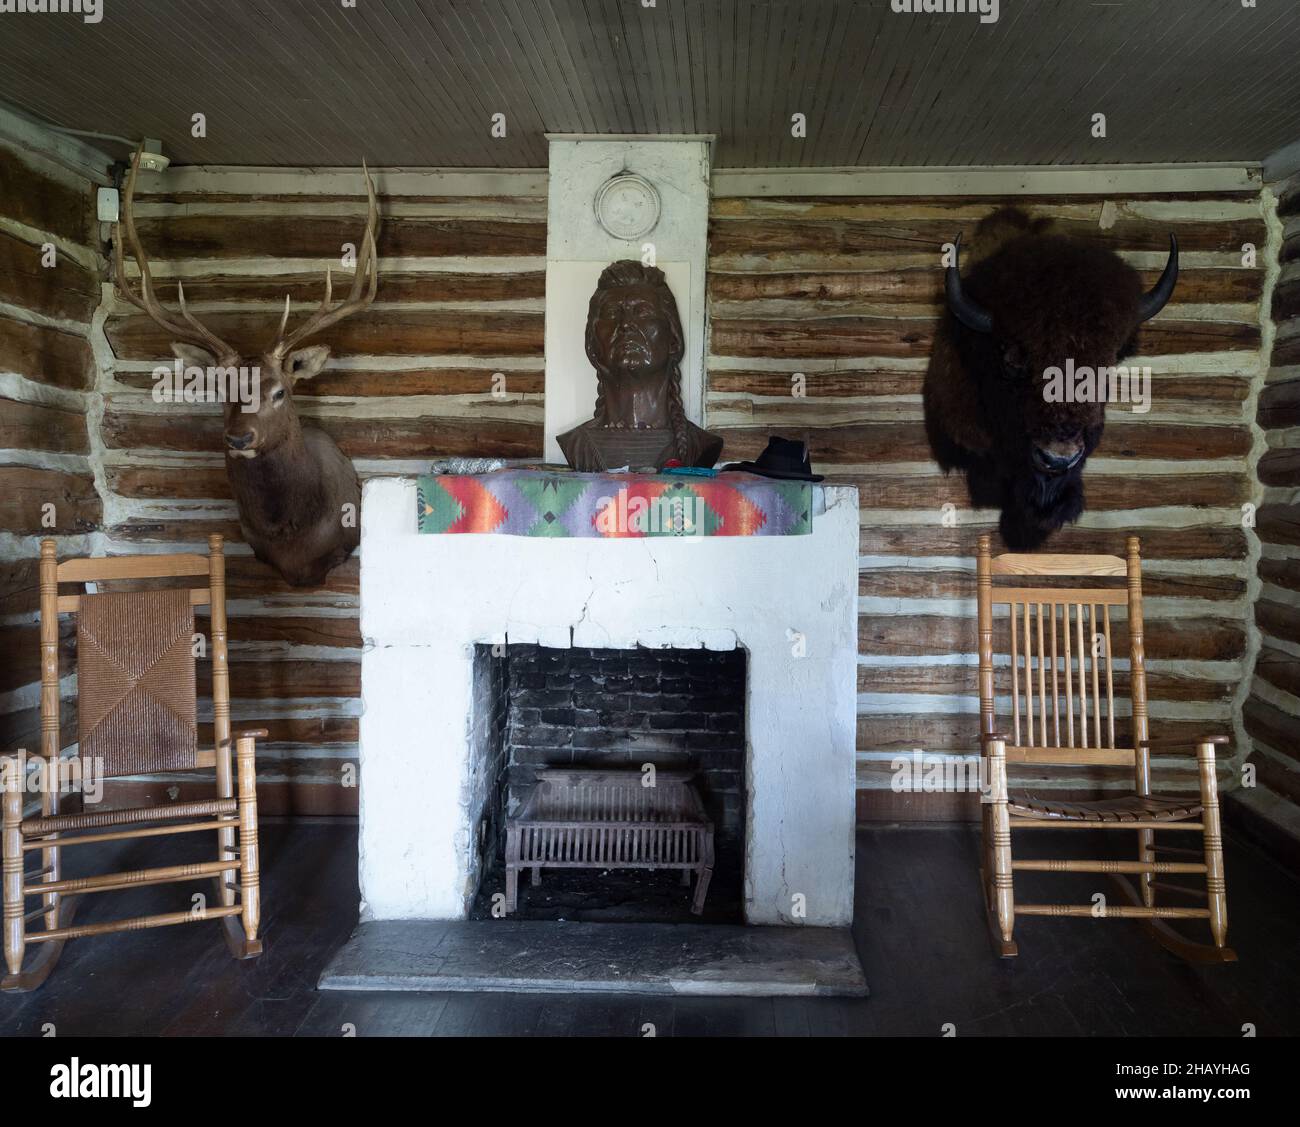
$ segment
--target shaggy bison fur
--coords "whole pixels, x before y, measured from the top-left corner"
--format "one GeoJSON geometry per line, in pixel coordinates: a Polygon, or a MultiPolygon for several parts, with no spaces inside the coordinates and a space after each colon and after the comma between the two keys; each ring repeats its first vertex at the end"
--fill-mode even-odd
{"type": "Polygon", "coordinates": [[[947,311],[937,337],[924,385],[925,419],[930,446],[943,471],[963,470],[973,506],[1001,508],[1000,530],[1005,544],[1014,550],[1034,550],[1065,523],[1076,521],[1084,509],[1083,468],[1103,435],[1105,402],[1048,402],[1044,371],[1067,365],[1111,368],[1133,352],[1138,326],[1167,303],[1177,277],[1177,246],[1175,240],[1158,286],[1145,294],[1139,275],[1114,252],[1093,242],[1053,232],[1050,220],[1033,220],[1020,209],[1006,208],[987,217],[976,230],[969,273],[961,278],[959,262],[948,269],[947,311]]]}

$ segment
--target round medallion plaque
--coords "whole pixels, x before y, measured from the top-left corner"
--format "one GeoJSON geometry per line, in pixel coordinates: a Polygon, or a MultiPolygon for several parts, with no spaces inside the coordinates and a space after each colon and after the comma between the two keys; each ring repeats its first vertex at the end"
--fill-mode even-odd
{"type": "Polygon", "coordinates": [[[661,207],[659,194],[653,185],[642,176],[631,173],[623,173],[613,177],[602,185],[595,198],[595,213],[602,228],[613,237],[624,240],[632,240],[649,233],[658,222],[661,207]]]}

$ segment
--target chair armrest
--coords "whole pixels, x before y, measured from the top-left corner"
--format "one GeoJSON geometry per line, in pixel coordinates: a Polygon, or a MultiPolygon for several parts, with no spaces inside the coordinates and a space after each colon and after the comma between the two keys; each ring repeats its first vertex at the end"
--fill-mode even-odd
{"type": "Polygon", "coordinates": [[[223,746],[226,744],[233,744],[244,738],[263,739],[269,738],[269,732],[265,729],[249,729],[234,732],[230,737],[219,746],[223,746]]]}
{"type": "Polygon", "coordinates": [[[1010,737],[1003,733],[994,732],[992,733],[981,733],[980,738],[981,748],[991,742],[995,742],[1000,741],[1005,743],[1010,742],[1010,737]]]}
{"type": "Polygon", "coordinates": [[[1138,741],[1138,746],[1146,749],[1198,751],[1201,746],[1208,744],[1215,745],[1226,745],[1230,743],[1230,737],[1222,735],[1216,735],[1190,739],[1178,738],[1152,739],[1138,741]]]}

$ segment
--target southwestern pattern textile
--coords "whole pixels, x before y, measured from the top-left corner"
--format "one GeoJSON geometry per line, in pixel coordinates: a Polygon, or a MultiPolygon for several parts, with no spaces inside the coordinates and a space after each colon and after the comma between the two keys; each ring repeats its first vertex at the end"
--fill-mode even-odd
{"type": "Polygon", "coordinates": [[[417,486],[418,531],[423,534],[488,533],[536,537],[628,538],[702,536],[778,536],[810,534],[812,522],[812,488],[809,482],[776,480],[745,473],[730,473],[712,478],[674,474],[589,474],[513,468],[480,475],[422,475],[417,486]]]}

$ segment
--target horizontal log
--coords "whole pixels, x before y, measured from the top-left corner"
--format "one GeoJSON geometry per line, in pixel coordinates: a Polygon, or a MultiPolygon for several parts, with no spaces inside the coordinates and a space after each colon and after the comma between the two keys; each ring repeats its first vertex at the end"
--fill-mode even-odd
{"type": "MultiPolygon", "coordinates": [[[[0,692],[7,692],[38,682],[41,676],[40,629],[37,623],[6,627],[4,631],[4,646],[0,650],[0,692]]],[[[76,648],[75,622],[69,617],[60,618],[59,637],[59,651],[60,671],[64,674],[72,671],[76,648]]]]}
{"type": "MultiPolygon", "coordinates": [[[[327,369],[314,379],[300,382],[294,389],[295,399],[309,399],[327,396],[342,397],[401,397],[417,395],[478,396],[491,395],[499,389],[501,394],[510,397],[528,394],[541,395],[544,390],[544,372],[537,370],[522,370],[505,366],[496,370],[480,368],[433,368],[405,371],[375,371],[327,369]]],[[[120,371],[114,374],[116,381],[134,388],[151,391],[156,383],[152,372],[134,372],[120,371]]]]}
{"type": "Polygon", "coordinates": [[[1261,558],[1259,562],[1258,573],[1263,581],[1295,591],[1300,591],[1300,559],[1275,559],[1261,558]]]}
{"type": "Polygon", "coordinates": [[[1292,179],[1279,195],[1277,203],[1277,213],[1280,218],[1288,218],[1295,215],[1300,214],[1300,180],[1292,179]]]}
{"type": "Polygon", "coordinates": [[[1267,429],[1300,426],[1300,378],[1269,384],[1261,390],[1258,401],[1257,420],[1260,427],[1267,429]]]}
{"type": "MultiPolygon", "coordinates": [[[[944,304],[942,265],[870,269],[869,262],[859,271],[827,270],[734,273],[719,271],[710,272],[708,297],[711,302],[771,301],[850,302],[892,304],[915,304],[937,310],[944,304]]],[[[1179,303],[1211,304],[1216,303],[1249,304],[1259,301],[1263,291],[1263,272],[1257,269],[1186,268],[1180,271],[1176,296],[1179,303]]],[[[1154,286],[1161,273],[1159,269],[1138,270],[1146,289],[1154,286]]]]}
{"type": "Polygon", "coordinates": [[[330,572],[325,583],[319,587],[311,588],[293,587],[286,583],[267,565],[250,556],[228,556],[226,562],[227,599],[273,598],[280,599],[285,596],[304,597],[331,594],[342,596],[356,596],[359,592],[360,558],[355,554],[330,572]]]}
{"type": "MultiPolygon", "coordinates": [[[[341,715],[317,716],[270,717],[250,720],[242,719],[231,723],[234,730],[261,729],[268,733],[266,739],[257,741],[259,748],[280,743],[288,743],[316,746],[355,744],[359,737],[359,725],[356,717],[341,715]]],[[[199,724],[199,746],[211,746],[214,742],[212,724],[199,724]]]]}
{"type": "MultiPolygon", "coordinates": [[[[322,769],[317,767],[314,773],[306,773],[300,778],[259,778],[257,785],[258,812],[261,817],[315,818],[320,817],[357,817],[359,787],[345,786],[332,779],[325,781],[320,776],[322,769]]],[[[124,807],[167,805],[174,801],[191,801],[212,797],[212,783],[191,773],[160,780],[114,779],[105,782],[105,800],[124,807]]],[[[273,771],[279,776],[284,773],[282,765],[278,763],[262,767],[260,776],[273,771]]],[[[337,772],[338,764],[332,764],[330,770],[337,772]]]]}
{"type": "Polygon", "coordinates": [[[1261,505],[1256,513],[1256,530],[1262,542],[1274,544],[1300,545],[1300,504],[1289,504],[1276,503],[1261,505]]]}
{"type": "MultiPolygon", "coordinates": [[[[935,317],[811,316],[803,319],[759,318],[712,318],[710,348],[716,356],[816,359],[843,357],[875,357],[916,358],[930,355],[941,322],[935,317]]],[[[1181,320],[1166,318],[1148,321],[1139,328],[1136,340],[1136,356],[1174,355],[1229,351],[1256,351],[1260,344],[1259,324],[1229,321],[1181,320]]]]}
{"type": "MultiPolygon", "coordinates": [[[[859,693],[891,693],[959,695],[976,699],[978,695],[978,667],[973,665],[887,666],[858,666],[857,689],[859,693]]],[[[1178,701],[1221,702],[1230,701],[1235,693],[1236,683],[1147,671],[1148,699],[1154,701],[1178,701]]],[[[1118,670],[1114,675],[1115,700],[1128,700],[1130,680],[1128,672],[1118,670]]],[[[1006,669],[997,671],[997,691],[1006,692],[1006,669]]],[[[1065,685],[1062,672],[1058,690],[1064,697],[1065,685]]],[[[1049,671],[1047,693],[1050,701],[1051,688],[1049,671]]],[[[1061,720],[1064,725],[1064,703],[1061,720]]]]}
{"type": "Polygon", "coordinates": [[[0,214],[34,229],[61,237],[75,244],[86,246],[90,245],[93,208],[92,188],[88,181],[82,188],[74,188],[61,178],[52,177],[23,160],[15,150],[7,146],[0,146],[0,214]]]}
{"type": "MultiPolygon", "coordinates": [[[[1053,534],[1050,544],[1053,551],[1105,554],[1123,554],[1125,536],[1132,534],[1140,536],[1145,560],[1172,560],[1243,559],[1247,551],[1247,540],[1243,529],[1218,527],[1112,530],[1082,528],[1067,525],[1053,534]]],[[[993,537],[994,553],[1008,551],[993,523],[973,523],[954,528],[923,526],[863,527],[860,534],[860,555],[948,556],[974,558],[977,536],[986,531],[993,537]]]]}
{"type": "MultiPolygon", "coordinates": [[[[41,720],[39,708],[33,707],[0,714],[0,752],[10,752],[22,749],[34,752],[39,751],[41,736],[41,720]]],[[[65,749],[78,741],[76,697],[68,697],[60,701],[60,748],[65,749]]]]}
{"type": "MultiPolygon", "coordinates": [[[[1208,426],[1140,421],[1131,422],[1121,417],[1108,422],[1095,457],[1176,460],[1244,457],[1251,447],[1251,432],[1247,426],[1208,426]]],[[[932,461],[932,455],[922,421],[910,422],[872,422],[785,428],[784,433],[807,439],[815,468],[841,463],[932,461]]],[[[719,426],[714,429],[725,439],[725,456],[728,460],[752,458],[764,450],[771,433],[766,427],[719,426]]],[[[1085,484],[1093,480],[1085,473],[1085,484]]]]}
{"type": "MultiPolygon", "coordinates": [[[[857,747],[859,751],[890,751],[907,752],[918,748],[927,752],[968,753],[978,750],[979,718],[977,714],[860,714],[857,719],[857,747]]],[[[1199,737],[1223,731],[1230,727],[1227,723],[1201,720],[1162,720],[1151,724],[1153,732],[1161,738],[1194,740],[1199,737]]],[[[1132,733],[1129,718],[1116,717],[1116,747],[1131,746],[1132,733]]],[[[1016,772],[1022,780],[1037,776],[1049,780],[1058,769],[1023,766],[1016,772]]],[[[1187,756],[1187,766],[1170,768],[1166,773],[1169,777],[1191,778],[1194,756],[1187,756]]],[[[872,763],[871,768],[889,770],[888,764],[872,763]]],[[[1124,768],[1093,768],[1102,771],[1122,772],[1124,768]]],[[[1223,762],[1229,758],[1228,749],[1221,749],[1223,762]]],[[[1081,770],[1069,766],[1070,774],[1084,774],[1081,770]]],[[[1126,772],[1131,787],[1132,774],[1126,772]]]]}
{"type": "Polygon", "coordinates": [[[117,465],[106,468],[106,478],[110,489],[118,496],[159,500],[231,499],[232,495],[225,466],[164,467],[154,466],[117,465]]]}
{"type": "Polygon", "coordinates": [[[1290,767],[1256,751],[1249,761],[1255,768],[1257,784],[1266,787],[1274,793],[1289,799],[1293,804],[1300,806],[1300,768],[1290,767]]]}
{"type": "Polygon", "coordinates": [[[1300,234],[1293,234],[1284,238],[1279,255],[1280,264],[1285,265],[1300,258],[1300,234]]]}
{"type": "MultiPolygon", "coordinates": [[[[295,216],[290,223],[280,216],[214,215],[182,215],[141,217],[137,225],[146,254],[153,259],[318,258],[331,263],[340,262],[344,244],[358,245],[364,232],[365,214],[359,207],[357,216],[295,216]]],[[[389,217],[382,217],[376,243],[380,259],[399,257],[545,257],[547,243],[546,222],[527,220],[389,217]]]]}
{"type": "Polygon", "coordinates": [[[1300,334],[1294,334],[1277,341],[1274,346],[1270,360],[1271,365],[1275,368],[1280,368],[1294,366],[1300,363],[1300,334]]]}
{"type": "Polygon", "coordinates": [[[42,245],[27,242],[5,232],[0,232],[0,301],[53,318],[89,323],[100,300],[99,278],[69,255],[56,252],[54,266],[44,266],[42,245]]]}
{"type": "MultiPolygon", "coordinates": [[[[369,355],[408,356],[458,355],[543,357],[544,316],[539,313],[369,309],[313,337],[311,343],[328,345],[335,356],[369,355]]],[[[172,362],[171,337],[144,314],[112,319],[105,328],[115,356],[125,360],[149,360],[168,365],[172,362]]],[[[248,355],[259,354],[276,322],[271,311],[259,314],[237,313],[205,313],[202,320],[211,331],[248,355]]]]}
{"type": "MultiPolygon", "coordinates": [[[[1108,198],[1096,194],[1076,193],[1037,195],[987,193],[946,195],[927,199],[916,195],[713,196],[710,202],[710,218],[728,219],[784,217],[819,219],[853,217],[865,219],[922,218],[961,216],[964,222],[976,222],[996,209],[1008,207],[1029,208],[1035,217],[1072,215],[1096,226],[1101,221],[1108,198]]],[[[1124,196],[1125,203],[1158,202],[1182,204],[1189,211],[1200,211],[1203,203],[1238,201],[1259,205],[1258,189],[1240,189],[1204,192],[1135,192],[1124,196]]]]}
{"type": "Polygon", "coordinates": [[[90,447],[85,413],[45,405],[0,398],[0,448],[31,450],[53,453],[87,454],[90,447]]]}
{"type": "MultiPolygon", "coordinates": [[[[286,645],[300,645],[351,648],[360,648],[362,643],[358,617],[354,615],[346,617],[299,614],[276,616],[232,614],[228,619],[227,639],[233,647],[254,643],[282,643],[286,645]]],[[[210,617],[199,610],[196,614],[196,630],[210,634],[210,617]]]]}
{"type": "MultiPolygon", "coordinates": [[[[462,456],[524,458],[541,456],[543,434],[540,424],[491,419],[422,417],[389,419],[332,416],[308,421],[331,435],[348,457],[382,458],[391,457],[407,459],[440,456],[462,456]]],[[[118,410],[111,401],[103,416],[102,437],[109,448],[217,452],[223,449],[221,418],[212,414],[196,415],[178,410],[165,413],[131,413],[118,410]]]]}
{"type": "MultiPolygon", "coordinates": [[[[787,372],[716,369],[708,373],[708,390],[712,395],[729,394],[799,400],[807,403],[809,411],[815,411],[817,401],[830,398],[846,398],[918,396],[922,395],[925,373],[919,370],[877,369],[800,372],[798,363],[792,361],[787,372]],[[794,380],[795,373],[802,374],[802,380],[794,380]],[[797,388],[802,396],[791,394],[797,388]]],[[[1152,397],[1163,406],[1176,402],[1237,404],[1245,401],[1250,391],[1251,379],[1231,375],[1207,375],[1181,374],[1163,377],[1153,372],[1152,397]]]]}
{"type": "MultiPolygon", "coordinates": [[[[858,616],[858,652],[865,655],[937,656],[958,653],[976,653],[978,642],[975,615],[966,616],[900,613],[896,615],[865,613],[858,616]]],[[[1154,619],[1145,622],[1145,653],[1148,660],[1236,660],[1245,654],[1246,635],[1243,625],[1235,620],[1197,617],[1154,619]]],[[[1126,628],[1118,626],[1117,652],[1124,653],[1127,649],[1126,628]]]]}
{"type": "MultiPolygon", "coordinates": [[[[1183,505],[1217,507],[1235,506],[1249,499],[1251,487],[1246,473],[1132,476],[1085,475],[1085,492],[1087,508],[1094,511],[1122,510],[1183,505]]],[[[835,479],[858,486],[860,507],[868,509],[931,509],[938,513],[943,504],[950,503],[961,509],[971,507],[964,479],[960,474],[941,475],[937,473],[924,475],[835,474],[835,479]]]]}
{"type": "Polygon", "coordinates": [[[1300,279],[1292,279],[1278,282],[1273,292],[1270,310],[1270,315],[1275,324],[1281,325],[1295,317],[1300,316],[1300,279]]]}
{"type": "Polygon", "coordinates": [[[926,374],[921,370],[875,369],[799,372],[799,365],[791,363],[787,372],[716,369],[708,371],[708,391],[713,394],[724,394],[788,398],[796,399],[791,390],[798,387],[806,399],[815,402],[809,404],[809,410],[816,410],[815,401],[823,398],[920,396],[926,374]],[[795,381],[795,374],[802,375],[802,381],[795,381]]]}
{"type": "Polygon", "coordinates": [[[91,387],[94,381],[94,364],[92,351],[86,339],[75,334],[6,317],[0,317],[0,371],[11,371],[36,382],[69,389],[83,389],[91,387]]]}
{"type": "MultiPolygon", "coordinates": [[[[328,661],[268,660],[232,660],[229,664],[231,699],[284,700],[319,697],[356,697],[360,695],[360,661],[328,661]]],[[[198,672],[198,692],[211,696],[211,664],[200,664],[198,672]]]]}
{"type": "MultiPolygon", "coordinates": [[[[942,569],[902,568],[868,568],[860,571],[859,595],[880,598],[951,598],[974,599],[976,592],[975,572],[942,569]]],[[[1143,591],[1146,597],[1180,597],[1217,600],[1240,598],[1246,591],[1245,579],[1237,576],[1148,574],[1143,576],[1143,591]]],[[[1034,579],[1035,585],[1050,587],[1076,584],[1074,577],[1043,577],[1034,579]]]]}
{"type": "MultiPolygon", "coordinates": [[[[443,302],[476,303],[536,300],[545,297],[545,271],[507,272],[390,272],[382,270],[382,262],[376,297],[386,303],[422,303],[443,302]]],[[[282,307],[287,294],[296,303],[318,303],[323,296],[325,273],[321,272],[283,274],[211,273],[187,276],[183,280],[187,302],[261,302],[282,307]]],[[[334,294],[345,293],[352,280],[352,272],[333,270],[334,294]]],[[[174,298],[175,283],[169,279],[157,282],[165,301],[174,298]]]]}
{"type": "Polygon", "coordinates": [[[0,617],[29,613],[36,610],[39,605],[39,561],[33,556],[23,559],[0,561],[0,617]]]}
{"type": "Polygon", "coordinates": [[[1300,486],[1300,448],[1275,448],[1262,455],[1258,463],[1257,472],[1262,484],[1272,486],[1300,486]]]}
{"type": "MultiPolygon", "coordinates": [[[[865,220],[800,218],[712,219],[709,226],[709,256],[739,255],[775,257],[795,254],[862,255],[874,253],[933,253],[937,259],[941,247],[963,230],[973,232],[977,220],[917,219],[900,215],[865,220]]],[[[1263,219],[1214,220],[1152,220],[1121,217],[1111,226],[1101,230],[1095,221],[1057,217],[1054,230],[1115,251],[1168,251],[1170,234],[1176,234],[1182,252],[1219,252],[1230,255],[1239,263],[1243,242],[1263,246],[1268,238],[1263,219]]]]}
{"type": "Polygon", "coordinates": [[[0,529],[22,535],[85,533],[96,530],[102,521],[102,507],[92,476],[23,466],[0,466],[0,529]]]}
{"type": "MultiPolygon", "coordinates": [[[[1300,698],[1300,658],[1281,650],[1270,644],[1266,637],[1256,659],[1255,674],[1270,684],[1300,698]]],[[[1300,611],[1295,616],[1294,627],[1300,636],[1300,611]]]]}
{"type": "Polygon", "coordinates": [[[1256,696],[1250,696],[1244,704],[1242,714],[1244,725],[1248,734],[1266,744],[1275,751],[1300,762],[1300,717],[1282,710],[1256,696]]]}
{"type": "Polygon", "coordinates": [[[1255,603],[1254,614],[1255,620],[1261,631],[1269,638],[1283,640],[1300,644],[1300,605],[1293,603],[1282,603],[1269,598],[1261,598],[1255,603]]]}
{"type": "MultiPolygon", "coordinates": [[[[1064,749],[1059,764],[1027,764],[1012,762],[1007,763],[1009,788],[1014,791],[1029,791],[1039,798],[1057,797],[1068,800],[1109,797],[1133,793],[1133,768],[1126,765],[1081,765],[1068,763],[1064,749]]],[[[1152,786],[1157,793],[1195,793],[1199,788],[1195,756],[1188,756],[1184,760],[1158,763],[1152,770],[1152,786]]],[[[861,760],[857,765],[856,778],[858,788],[892,788],[895,772],[894,761],[900,757],[910,773],[912,748],[868,749],[894,752],[889,758],[861,760]]],[[[974,750],[968,742],[953,748],[924,747],[920,749],[928,756],[961,754],[968,757],[974,750]]],[[[945,796],[969,794],[978,801],[978,795],[957,790],[951,789],[911,792],[915,797],[941,799],[945,796]]],[[[1234,773],[1229,765],[1221,761],[1216,772],[1222,788],[1231,781],[1234,773]]],[[[922,761],[922,783],[928,762],[922,761]]],[[[950,773],[947,782],[956,781],[950,773]]],[[[967,776],[956,776],[963,781],[967,776]]]]}

